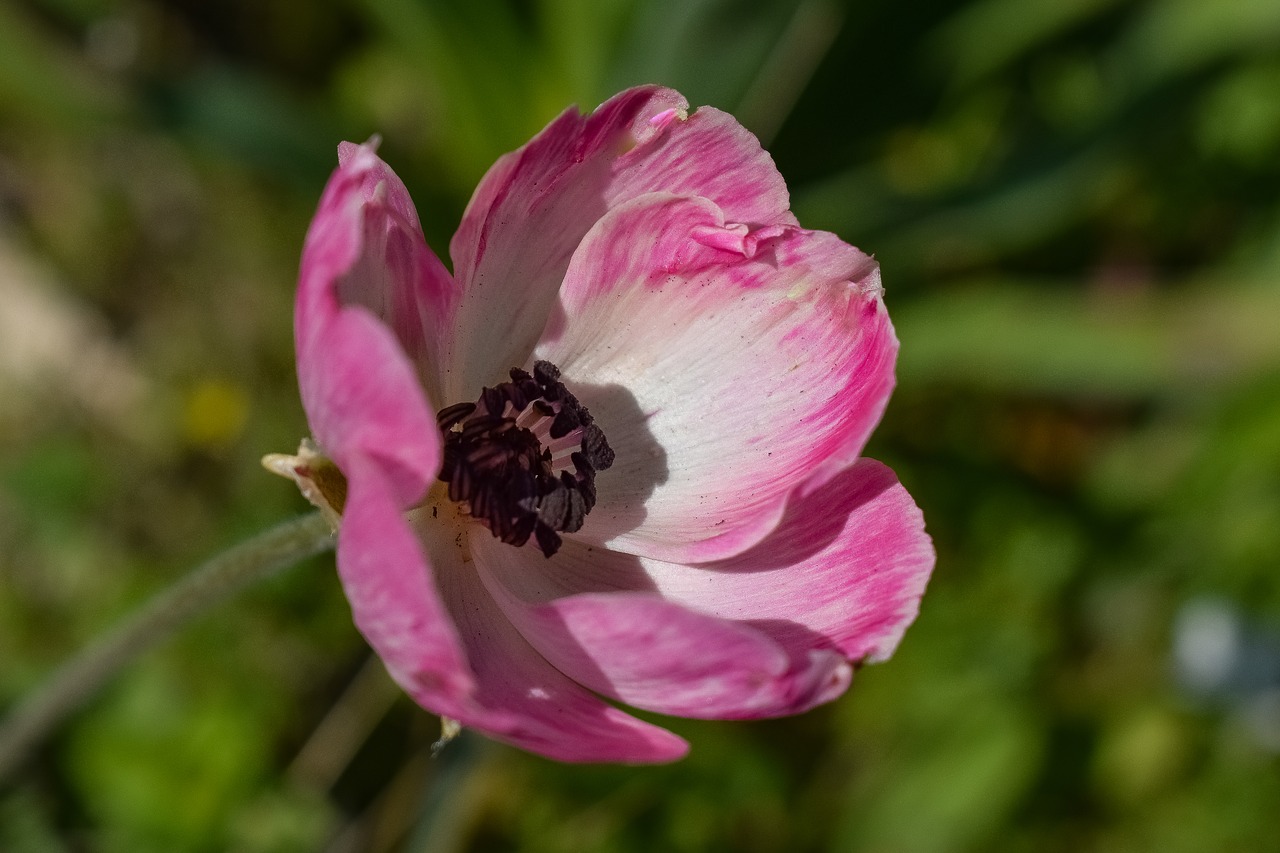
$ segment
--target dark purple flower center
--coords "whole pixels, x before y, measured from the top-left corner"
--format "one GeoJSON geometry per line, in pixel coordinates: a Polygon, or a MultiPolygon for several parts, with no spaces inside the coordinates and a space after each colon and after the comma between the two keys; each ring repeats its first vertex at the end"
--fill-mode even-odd
{"type": "Polygon", "coordinates": [[[443,466],[438,478],[448,484],[448,498],[465,504],[471,516],[485,523],[496,538],[520,547],[532,537],[547,558],[554,554],[563,542],[558,533],[579,531],[596,501],[595,474],[612,466],[615,454],[589,412],[561,382],[559,369],[548,361],[538,361],[532,373],[512,367],[509,382],[483,389],[477,402],[452,405],[441,410],[436,418],[444,437],[443,466]]]}

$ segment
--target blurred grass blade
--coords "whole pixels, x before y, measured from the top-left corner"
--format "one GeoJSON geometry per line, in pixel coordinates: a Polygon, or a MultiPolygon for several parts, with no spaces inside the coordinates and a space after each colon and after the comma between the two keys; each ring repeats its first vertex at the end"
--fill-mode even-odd
{"type": "Polygon", "coordinates": [[[278,526],[207,561],[147,603],[118,626],[60,667],[45,683],[19,703],[0,722],[0,782],[4,781],[21,765],[28,753],[98,691],[114,674],[173,633],[178,627],[253,581],[333,547],[333,537],[328,523],[318,512],[278,526]]]}
{"type": "Polygon", "coordinates": [[[950,85],[957,88],[969,86],[986,77],[1002,70],[1040,45],[1083,23],[1116,5],[1121,0],[1073,0],[1067,3],[1056,0],[985,0],[964,6],[931,37],[928,51],[943,67],[950,85]]]}
{"type": "Polygon", "coordinates": [[[1280,336],[1274,335],[1274,318],[1280,315],[1280,293],[1273,288],[1224,287],[1211,283],[1189,293],[1168,295],[1096,291],[1084,293],[1006,283],[933,295],[895,309],[895,323],[903,343],[899,363],[901,381],[949,383],[1015,393],[1051,394],[1082,398],[1143,398],[1202,393],[1272,369],[1280,359],[1280,336]]]}

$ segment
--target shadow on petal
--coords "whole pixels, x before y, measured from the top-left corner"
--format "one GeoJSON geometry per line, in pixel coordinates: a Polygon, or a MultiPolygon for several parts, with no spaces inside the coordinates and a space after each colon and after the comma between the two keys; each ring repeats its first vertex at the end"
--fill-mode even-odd
{"type": "Polygon", "coordinates": [[[636,398],[627,388],[616,384],[603,385],[573,384],[572,390],[591,413],[602,430],[615,454],[613,465],[596,476],[598,503],[588,516],[579,536],[586,540],[601,543],[638,528],[647,516],[646,504],[658,486],[668,481],[670,474],[667,454],[648,428],[649,415],[642,411],[636,398]]]}

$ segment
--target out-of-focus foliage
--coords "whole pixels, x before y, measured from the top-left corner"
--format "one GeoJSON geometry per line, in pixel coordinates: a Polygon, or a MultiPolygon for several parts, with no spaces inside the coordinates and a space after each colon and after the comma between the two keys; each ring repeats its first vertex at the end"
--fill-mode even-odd
{"type": "Polygon", "coordinates": [[[0,22],[0,707],[12,702],[66,656],[197,559],[303,508],[292,488],[258,469],[261,453],[292,448],[305,429],[292,377],[290,298],[301,238],[340,139],[383,134],[383,152],[415,193],[429,241],[442,250],[482,170],[573,101],[588,108],[629,83],[657,81],[737,114],[769,143],[805,225],[833,230],[878,256],[902,343],[898,393],[870,452],[891,462],[923,507],[939,549],[939,567],[921,614],[892,663],[860,671],[850,696],[799,719],[751,724],[672,723],[694,746],[685,763],[654,769],[564,767],[467,737],[430,759],[437,723],[397,694],[355,634],[328,560],[314,563],[241,596],[129,671],[41,751],[28,774],[0,794],[0,850],[234,851],[385,850],[672,851],[1255,850],[1273,847],[1280,772],[1280,6],[1273,0],[847,0],[508,0],[347,0],[304,4],[251,0],[5,0],[0,22]]]}

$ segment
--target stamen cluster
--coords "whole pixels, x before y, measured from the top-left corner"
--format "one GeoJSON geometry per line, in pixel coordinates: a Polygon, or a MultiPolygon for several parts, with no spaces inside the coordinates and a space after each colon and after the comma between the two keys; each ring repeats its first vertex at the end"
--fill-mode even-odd
{"type": "Polygon", "coordinates": [[[436,420],[445,438],[440,479],[448,484],[449,499],[465,503],[471,516],[483,522],[500,541],[520,547],[532,537],[545,556],[551,557],[563,543],[559,533],[579,531],[596,501],[595,474],[613,465],[614,453],[589,412],[561,382],[559,369],[548,361],[538,361],[532,373],[512,367],[509,381],[482,390],[479,401],[448,406],[439,412],[436,420]]]}

